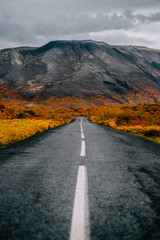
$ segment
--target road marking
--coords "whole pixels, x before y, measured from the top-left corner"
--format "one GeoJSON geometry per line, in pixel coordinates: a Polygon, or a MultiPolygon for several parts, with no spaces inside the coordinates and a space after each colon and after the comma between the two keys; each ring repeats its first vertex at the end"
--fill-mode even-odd
{"type": "Polygon", "coordinates": [[[90,238],[90,232],[89,219],[88,200],[88,191],[87,174],[87,170],[85,166],[79,166],[77,181],[75,194],[73,210],[72,217],[71,229],[70,234],[70,240],[89,240],[90,238]]]}
{"type": "Polygon", "coordinates": [[[84,134],[85,133],[81,132],[81,138],[84,139],[84,134]]]}
{"type": "Polygon", "coordinates": [[[83,130],[82,123],[82,119],[81,117],[80,126],[82,132],[83,130]]]}
{"type": "Polygon", "coordinates": [[[85,140],[82,140],[81,147],[81,149],[80,156],[84,157],[85,155],[85,140]]]}
{"type": "Polygon", "coordinates": [[[80,126],[82,129],[82,118],[80,122],[80,126]]]}

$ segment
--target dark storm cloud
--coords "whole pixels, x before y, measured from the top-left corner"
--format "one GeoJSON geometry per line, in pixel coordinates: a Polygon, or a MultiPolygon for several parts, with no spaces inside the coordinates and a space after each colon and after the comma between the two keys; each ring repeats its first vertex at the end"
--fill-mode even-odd
{"type": "MultiPolygon", "coordinates": [[[[147,26],[148,25],[160,23],[160,12],[156,12],[160,7],[160,0],[146,0],[142,1],[138,0],[63,0],[0,0],[0,48],[4,47],[24,45],[40,45],[52,40],[58,39],[83,38],[87,39],[90,35],[94,36],[103,31],[110,31],[108,32],[117,31],[117,33],[125,31],[124,38],[128,31],[138,31],[138,28],[143,25],[147,26]]],[[[145,28],[146,33],[150,34],[154,30],[145,28]]],[[[137,39],[141,39],[141,36],[137,35],[137,39]]],[[[101,40],[105,40],[106,36],[103,36],[101,40]]],[[[121,34],[121,38],[123,38],[123,34],[121,34]]],[[[135,45],[136,43],[136,36],[135,38],[135,45]]]]}

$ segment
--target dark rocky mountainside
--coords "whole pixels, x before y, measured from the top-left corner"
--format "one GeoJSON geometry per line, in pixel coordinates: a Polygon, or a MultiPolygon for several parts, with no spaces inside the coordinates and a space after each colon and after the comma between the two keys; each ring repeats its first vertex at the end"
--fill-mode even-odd
{"type": "Polygon", "coordinates": [[[143,47],[125,46],[114,46],[101,42],[90,41],[54,41],[37,48],[25,47],[6,49],[0,51],[0,85],[1,96],[10,97],[17,93],[25,98],[32,99],[36,97],[40,101],[45,100],[52,96],[60,97],[71,96],[90,99],[95,98],[104,98],[114,102],[124,103],[131,102],[135,103],[140,102],[160,102],[160,50],[151,49],[143,47]]]}

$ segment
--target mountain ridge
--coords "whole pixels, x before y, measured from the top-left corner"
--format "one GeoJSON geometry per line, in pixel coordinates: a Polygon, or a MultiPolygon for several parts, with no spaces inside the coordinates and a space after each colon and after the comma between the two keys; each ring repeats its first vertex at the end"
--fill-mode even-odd
{"type": "Polygon", "coordinates": [[[75,40],[69,41],[64,40],[60,41],[52,41],[40,47],[25,47],[11,48],[0,50],[0,97],[10,98],[14,97],[31,100],[35,99],[40,102],[46,101],[51,97],[73,97],[85,99],[90,99],[103,98],[107,101],[119,104],[126,103],[134,103],[151,102],[156,103],[160,102],[160,50],[152,49],[139,46],[112,45],[102,42],[97,42],[90,40],[75,40]]]}

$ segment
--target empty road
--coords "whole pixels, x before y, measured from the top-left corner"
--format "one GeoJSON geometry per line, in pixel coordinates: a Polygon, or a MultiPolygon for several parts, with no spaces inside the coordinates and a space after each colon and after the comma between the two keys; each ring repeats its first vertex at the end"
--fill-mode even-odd
{"type": "Polygon", "coordinates": [[[160,145],[139,137],[115,131],[92,123],[87,118],[77,118],[71,123],[26,140],[20,143],[15,144],[5,149],[0,149],[0,240],[160,240],[160,145]]]}

